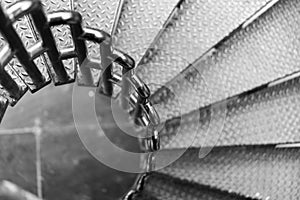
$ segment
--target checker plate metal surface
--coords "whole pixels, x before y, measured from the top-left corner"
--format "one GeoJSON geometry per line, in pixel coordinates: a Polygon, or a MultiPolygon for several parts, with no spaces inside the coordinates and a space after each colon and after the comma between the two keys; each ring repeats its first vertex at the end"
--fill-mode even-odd
{"type": "MultiPolygon", "coordinates": [[[[113,30],[114,21],[117,15],[120,1],[119,0],[107,1],[101,1],[87,0],[81,1],[65,0],[61,1],[55,0],[44,0],[43,2],[44,10],[48,13],[56,11],[67,10],[74,10],[79,12],[83,17],[83,25],[90,27],[95,28],[106,31],[111,34],[113,30]]],[[[53,28],[52,27],[53,34],[57,44],[59,50],[70,47],[74,46],[69,26],[58,26],[53,28]]],[[[75,77],[75,73],[77,70],[77,80],[80,85],[86,85],[83,79],[83,75],[79,69],[77,69],[77,59],[68,59],[63,62],[69,75],[74,79],[75,77]]],[[[100,49],[99,45],[87,42],[88,50],[90,57],[95,58],[99,60],[100,54],[100,49]]],[[[97,86],[99,81],[100,75],[100,69],[91,69],[92,74],[94,82],[92,86],[97,86]]]]}
{"type": "MultiPolygon", "coordinates": [[[[171,25],[167,27],[154,46],[154,54],[148,53],[151,57],[145,59],[138,71],[140,77],[144,79],[148,83],[156,83],[159,85],[163,85],[175,76],[201,56],[244,22],[248,18],[265,5],[270,0],[257,0],[253,1],[243,0],[238,1],[236,0],[223,1],[215,0],[208,1],[204,0],[185,0],[181,5],[175,18],[171,21],[171,25]]],[[[153,86],[152,91],[153,91],[159,88],[153,86]]]]}
{"type": "Polygon", "coordinates": [[[113,32],[114,25],[115,21],[118,16],[118,11],[120,4],[121,0],[104,0],[100,1],[94,0],[83,0],[79,1],[75,1],[74,4],[74,10],[82,14],[83,20],[83,24],[87,27],[91,27],[103,30],[110,34],[114,33],[113,32]]]}
{"type": "Polygon", "coordinates": [[[265,200],[269,199],[276,200],[292,200],[300,198],[300,183],[299,178],[300,170],[299,166],[300,158],[300,149],[275,149],[274,147],[260,146],[253,147],[241,147],[215,148],[209,155],[202,159],[198,158],[198,149],[187,151],[185,155],[169,167],[165,168],[161,172],[180,179],[189,181],[218,188],[222,190],[231,191],[243,195],[265,200]]]}
{"type": "MultiPolygon", "coordinates": [[[[55,39],[58,50],[61,50],[68,47],[73,47],[73,42],[70,29],[68,26],[57,26],[53,28],[51,28],[53,35],[55,39]]],[[[71,10],[72,8],[72,0],[42,0],[43,7],[46,14],[46,15],[52,12],[66,10],[71,10]]],[[[75,62],[77,62],[73,59],[69,59],[64,61],[63,62],[63,63],[68,74],[71,78],[71,79],[75,79],[75,73],[76,69],[75,68],[75,62]]],[[[48,63],[51,67],[52,66],[49,60],[48,63]]]]}
{"type": "MultiPolygon", "coordinates": [[[[281,0],[273,6],[260,17],[248,26],[232,35],[228,40],[221,44],[213,54],[198,62],[195,67],[191,67],[182,74],[177,77],[167,86],[169,90],[176,91],[177,98],[180,99],[182,110],[188,112],[245,92],[296,72],[300,70],[300,22],[299,24],[300,17],[299,13],[300,1],[294,0],[281,0]]],[[[164,119],[165,113],[174,111],[178,106],[172,97],[168,95],[167,91],[164,89],[155,94],[152,100],[156,102],[162,101],[162,108],[159,112],[164,119]]]]}
{"type": "MultiPolygon", "coordinates": [[[[74,2],[74,10],[78,12],[82,15],[83,19],[83,26],[90,27],[105,31],[111,35],[113,34],[115,24],[119,14],[119,9],[121,5],[122,0],[100,0],[102,1],[94,0],[80,0],[74,2]]],[[[95,59],[100,62],[100,49],[99,45],[91,42],[87,42],[89,58],[95,59]]],[[[96,85],[98,85],[101,73],[101,70],[97,69],[91,69],[92,75],[96,85]]],[[[81,73],[77,74],[79,79],[79,84],[80,82],[81,73]]]]}
{"type": "Polygon", "coordinates": [[[114,37],[115,41],[115,47],[125,52],[131,56],[135,59],[136,63],[138,63],[153,41],[163,28],[165,23],[171,14],[173,10],[179,1],[180,0],[125,0],[122,9],[119,21],[116,28],[116,32],[114,37]]]}
{"type": "MultiPolygon", "coordinates": [[[[12,94],[3,87],[4,86],[0,84],[0,96],[8,100],[8,101],[11,106],[15,105],[26,92],[27,92],[28,88],[24,82],[12,67],[9,63],[4,69],[10,76],[12,81],[14,81],[17,85],[19,89],[19,95],[17,96],[12,95],[12,94]]],[[[0,48],[1,50],[4,44],[5,44],[4,40],[0,40],[0,48]]],[[[1,38],[1,33],[0,36],[1,38]]]]}
{"type": "MultiPolygon", "coordinates": [[[[36,44],[37,40],[34,36],[33,32],[31,30],[29,22],[27,17],[23,17],[14,23],[14,27],[19,36],[22,40],[23,41],[23,45],[27,48],[29,48],[36,44]]],[[[39,89],[38,87],[33,84],[32,80],[28,75],[23,67],[20,63],[17,58],[13,58],[9,64],[8,63],[9,68],[11,68],[15,70],[20,78],[21,78],[32,91],[39,89]]],[[[42,74],[45,78],[45,82],[49,82],[51,78],[48,72],[48,70],[42,57],[39,57],[34,60],[37,66],[42,74]]],[[[0,0],[0,3],[4,10],[4,11],[10,6],[14,3],[18,1],[16,0],[0,0]]],[[[0,46],[3,47],[3,45],[7,43],[1,35],[0,40],[0,46]]]]}
{"type": "Polygon", "coordinates": [[[200,185],[190,182],[184,181],[168,176],[158,173],[153,173],[147,178],[143,192],[139,196],[134,199],[139,200],[151,200],[150,195],[154,196],[158,200],[175,200],[173,199],[180,200],[249,200],[253,199],[244,197],[231,193],[226,192],[208,187],[200,185]]]}
{"type": "Polygon", "coordinates": [[[182,117],[181,122],[175,119],[167,121],[165,128],[161,134],[163,135],[161,143],[164,148],[183,148],[191,146],[195,147],[208,146],[246,145],[288,143],[300,142],[300,78],[296,78],[286,82],[246,95],[224,102],[224,106],[220,106],[215,109],[210,107],[192,112],[182,117]],[[217,125],[222,128],[216,129],[217,125]]]}

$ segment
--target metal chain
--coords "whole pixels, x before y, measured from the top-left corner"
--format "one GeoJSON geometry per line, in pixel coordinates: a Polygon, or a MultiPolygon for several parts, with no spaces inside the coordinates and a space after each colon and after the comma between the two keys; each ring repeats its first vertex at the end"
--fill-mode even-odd
{"type": "Polygon", "coordinates": [[[145,158],[143,168],[144,166],[145,173],[138,176],[135,183],[132,188],[122,199],[123,200],[133,200],[144,190],[145,184],[148,178],[151,174],[155,167],[154,164],[155,157],[155,153],[152,152],[152,153],[147,154],[145,158]]]}
{"type": "Polygon", "coordinates": [[[81,75],[85,86],[98,87],[101,93],[113,98],[114,87],[118,85],[122,89],[120,93],[121,102],[121,106],[129,112],[133,118],[135,124],[145,127],[149,127],[153,134],[145,141],[146,147],[150,152],[159,150],[159,139],[158,132],[154,129],[159,123],[159,116],[149,100],[150,95],[150,91],[146,84],[136,75],[133,72],[135,65],[135,61],[128,55],[112,47],[112,37],[104,31],[92,28],[83,28],[81,14],[74,11],[62,11],[54,12],[46,16],[43,10],[42,3],[38,0],[23,0],[12,5],[4,12],[0,6],[0,31],[8,44],[0,50],[0,79],[1,93],[0,100],[2,115],[3,115],[8,105],[14,106],[27,91],[28,85],[25,81],[16,81],[22,77],[12,77],[7,69],[9,63],[13,57],[17,57],[26,72],[32,81],[35,89],[30,91],[33,93],[44,87],[53,81],[56,86],[75,82],[76,76],[81,75]],[[25,48],[21,39],[13,26],[16,21],[25,16],[29,16],[37,33],[39,33],[41,40],[28,49],[25,48]],[[86,44],[87,41],[93,42],[99,44],[100,51],[101,65],[100,69],[102,73],[100,80],[94,80],[89,65],[93,62],[88,60],[88,56],[86,44]],[[74,48],[58,49],[51,28],[60,25],[66,25],[70,27],[74,48]],[[46,56],[49,63],[48,72],[51,76],[51,80],[48,80],[33,60],[41,56],[46,56]],[[78,59],[75,68],[75,77],[73,77],[64,66],[63,61],[69,59],[78,59]],[[112,71],[115,63],[122,67],[122,74],[118,74],[112,71]]]}

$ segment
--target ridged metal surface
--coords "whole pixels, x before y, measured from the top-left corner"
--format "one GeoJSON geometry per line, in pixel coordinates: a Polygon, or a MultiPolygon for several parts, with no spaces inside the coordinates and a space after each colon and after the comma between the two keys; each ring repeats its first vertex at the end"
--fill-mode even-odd
{"type": "MultiPolygon", "coordinates": [[[[28,48],[32,47],[36,42],[37,40],[34,36],[31,30],[29,22],[27,18],[28,17],[23,17],[16,22],[14,23],[14,27],[19,36],[22,40],[25,47],[28,48]]],[[[8,66],[12,68],[17,72],[19,76],[30,89],[30,90],[34,90],[38,89],[36,85],[33,84],[32,80],[28,75],[21,64],[20,63],[16,58],[13,58],[11,62],[10,62],[8,66]]],[[[39,57],[34,60],[40,71],[45,78],[46,82],[50,81],[50,76],[46,67],[44,61],[41,57],[39,57]]],[[[0,3],[3,9],[5,10],[14,3],[18,1],[16,0],[0,0],[0,3]]],[[[1,37],[0,40],[1,45],[0,46],[3,46],[5,42],[3,37],[1,37]]]]}
{"type": "MultiPolygon", "coordinates": [[[[19,35],[23,42],[26,48],[28,48],[36,44],[36,40],[33,35],[30,29],[30,26],[28,22],[27,18],[23,18],[19,20],[18,21],[14,26],[16,31],[19,35]]],[[[10,63],[10,64],[24,81],[30,89],[31,90],[36,90],[38,89],[36,85],[34,85],[31,79],[25,71],[24,69],[17,59],[13,59],[10,63]]],[[[40,57],[34,60],[36,65],[45,78],[45,82],[49,82],[51,78],[50,77],[48,70],[42,58],[40,57]]]]}
{"type": "Polygon", "coordinates": [[[182,74],[175,78],[171,83],[167,85],[169,89],[175,93],[176,98],[169,96],[167,90],[164,89],[153,96],[153,101],[162,103],[160,113],[163,119],[166,119],[166,114],[174,112],[178,107],[178,100],[181,104],[182,110],[189,112],[193,110],[222,100],[244,92],[295,72],[299,71],[300,67],[300,22],[299,24],[300,17],[299,13],[300,1],[294,0],[281,0],[255,21],[245,28],[235,33],[227,40],[218,46],[216,52],[195,64],[195,68],[191,67],[182,74]]]}
{"type": "MultiPolygon", "coordinates": [[[[52,12],[60,10],[74,10],[79,12],[83,17],[83,26],[104,30],[111,34],[113,30],[114,21],[117,15],[120,2],[119,0],[107,1],[102,1],[88,0],[80,1],[66,0],[62,1],[52,0],[46,0],[43,2],[45,7],[46,13],[52,12]]],[[[60,50],[66,48],[74,46],[69,26],[59,26],[52,29],[57,45],[60,50]]],[[[87,85],[84,81],[83,75],[81,71],[77,65],[77,60],[70,59],[63,62],[69,74],[71,74],[75,79],[75,70],[79,85],[87,85]]],[[[87,42],[88,48],[88,58],[92,58],[96,59],[100,62],[100,48],[98,44],[87,42]]],[[[93,80],[93,84],[87,86],[97,86],[99,82],[101,71],[100,69],[101,67],[99,63],[98,69],[91,69],[93,80]]]]}
{"type": "Polygon", "coordinates": [[[103,30],[110,34],[112,34],[114,26],[114,24],[118,14],[118,10],[121,2],[120,0],[106,0],[102,1],[92,0],[83,0],[79,1],[75,1],[74,4],[74,10],[82,14],[83,20],[83,24],[87,27],[91,27],[103,30]]]}
{"type": "Polygon", "coordinates": [[[185,181],[181,181],[181,180],[157,173],[154,173],[150,175],[145,183],[144,189],[140,195],[134,199],[139,200],[154,200],[154,198],[149,197],[150,195],[154,197],[158,200],[216,200],[250,200],[253,198],[248,198],[231,193],[226,192],[211,188],[206,186],[202,186],[197,184],[185,181]]]}
{"type": "MultiPolygon", "coordinates": [[[[24,94],[28,91],[28,87],[27,86],[17,73],[12,67],[11,65],[7,65],[4,69],[10,76],[12,81],[14,81],[17,85],[19,89],[19,95],[17,96],[12,95],[10,91],[7,91],[1,84],[0,87],[0,94],[3,98],[7,99],[10,105],[12,106],[16,104],[24,94]]],[[[0,48],[2,48],[1,45],[1,40],[0,43],[0,48]]]]}
{"type": "Polygon", "coordinates": [[[219,189],[233,192],[250,197],[266,200],[270,199],[275,200],[292,200],[300,198],[300,182],[299,178],[300,170],[299,166],[300,158],[300,149],[276,149],[273,147],[240,147],[218,148],[214,149],[209,155],[202,159],[198,158],[198,149],[187,151],[185,155],[169,167],[165,168],[161,172],[180,179],[211,186],[219,189]]]}
{"type": "Polygon", "coordinates": [[[286,143],[300,142],[300,78],[296,78],[286,82],[245,95],[224,102],[222,106],[214,106],[194,111],[184,116],[180,119],[168,120],[161,134],[163,135],[161,143],[164,148],[183,148],[191,146],[195,147],[208,146],[241,145],[269,144],[286,143]]]}
{"type": "MultiPolygon", "coordinates": [[[[106,31],[107,33],[111,34],[113,33],[114,23],[118,16],[118,12],[121,2],[121,0],[107,0],[103,1],[91,0],[84,0],[82,1],[75,1],[74,4],[74,10],[78,12],[82,15],[83,25],[87,27],[91,27],[106,31]]],[[[92,44],[90,43],[88,47],[89,50],[93,58],[98,58],[100,54],[99,47],[97,44],[92,44]]]]}
{"type": "Polygon", "coordinates": [[[265,5],[270,0],[257,0],[253,1],[243,0],[239,1],[235,0],[224,1],[214,0],[210,1],[200,0],[184,0],[181,4],[176,16],[171,20],[170,24],[164,31],[162,35],[155,44],[154,47],[153,53],[148,52],[149,54],[143,62],[138,71],[139,75],[148,83],[156,83],[157,87],[152,86],[152,91],[158,90],[159,85],[163,85],[169,81],[175,76],[201,56],[239,26],[248,18],[265,5]]]}
{"type": "MultiPolygon", "coordinates": [[[[60,50],[65,49],[63,48],[73,47],[73,42],[70,30],[70,27],[66,26],[57,26],[51,29],[56,42],[57,48],[60,50]]],[[[46,14],[57,11],[61,11],[65,10],[67,11],[72,9],[72,1],[70,0],[42,0],[43,7],[46,14]]],[[[72,59],[68,59],[68,60],[63,61],[65,68],[69,75],[73,79],[75,79],[75,73],[76,69],[75,68],[75,64],[76,60],[72,59]]],[[[48,59],[48,64],[52,69],[52,66],[49,60],[48,59]]]]}
{"type": "MultiPolygon", "coordinates": [[[[105,31],[111,35],[113,34],[115,22],[117,20],[119,12],[118,12],[121,5],[122,0],[104,0],[100,1],[96,0],[82,0],[74,2],[74,10],[78,12],[82,15],[83,19],[83,25],[86,27],[90,27],[105,31]]],[[[100,49],[99,45],[91,42],[87,42],[88,48],[88,57],[96,60],[100,62],[100,49]]],[[[101,73],[100,69],[91,69],[93,77],[95,83],[93,84],[97,85],[99,81],[101,73]]],[[[81,84],[81,73],[78,74],[79,84],[81,84]]],[[[100,65],[99,66],[101,69],[100,65]]]]}
{"type": "Polygon", "coordinates": [[[116,28],[115,39],[115,47],[125,52],[130,55],[135,59],[136,63],[138,63],[155,38],[163,28],[165,23],[171,14],[173,10],[179,1],[180,0],[159,0],[161,1],[153,0],[124,0],[124,2],[119,20],[116,28]]]}

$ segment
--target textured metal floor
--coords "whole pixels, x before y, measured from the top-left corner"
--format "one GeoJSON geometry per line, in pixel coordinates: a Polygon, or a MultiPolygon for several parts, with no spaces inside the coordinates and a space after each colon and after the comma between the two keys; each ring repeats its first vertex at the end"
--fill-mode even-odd
{"type": "Polygon", "coordinates": [[[254,21],[244,28],[232,34],[229,38],[218,44],[214,53],[203,58],[175,78],[160,91],[153,95],[153,100],[158,103],[162,103],[160,113],[163,119],[167,119],[166,114],[174,116],[180,102],[183,112],[188,112],[237,95],[267,84],[278,79],[285,77],[299,71],[299,40],[299,5],[299,1],[281,0],[254,21]],[[189,94],[189,98],[185,97],[189,94]]]}
{"type": "Polygon", "coordinates": [[[207,186],[199,185],[199,184],[187,181],[182,181],[176,178],[158,173],[153,174],[147,179],[143,193],[136,197],[136,200],[169,200],[218,200],[250,200],[253,198],[246,197],[230,192],[223,191],[207,186]]]}
{"type": "Polygon", "coordinates": [[[299,92],[300,81],[299,77],[261,90],[250,93],[222,102],[219,104],[204,108],[190,113],[180,118],[170,120],[166,122],[165,127],[162,131],[162,147],[168,149],[179,148],[213,146],[248,145],[271,144],[277,144],[296,143],[300,142],[299,128],[300,90],[299,92]]]}
{"type": "Polygon", "coordinates": [[[152,86],[152,91],[158,89],[160,85],[164,85],[176,76],[189,65],[192,64],[231,33],[240,27],[244,22],[261,9],[270,1],[266,0],[258,0],[252,1],[242,0],[240,1],[232,0],[221,2],[217,0],[212,1],[194,0],[186,0],[181,3],[179,7],[175,12],[174,17],[170,20],[169,24],[162,34],[157,40],[153,46],[152,52],[147,53],[149,56],[145,58],[139,67],[138,70],[139,75],[148,83],[155,83],[159,85],[157,87],[152,86]]]}
{"type": "MultiPolygon", "coordinates": [[[[76,1],[70,0],[43,0],[44,10],[48,13],[60,10],[75,10],[82,14],[84,27],[90,26],[104,30],[113,36],[113,46],[131,55],[137,63],[136,73],[149,85],[152,92],[151,100],[158,110],[162,124],[160,132],[162,150],[169,155],[186,150],[183,156],[167,167],[151,173],[145,181],[143,189],[133,199],[156,200],[207,200],[232,199],[247,200],[255,199],[272,200],[292,200],[300,198],[299,166],[300,120],[300,79],[298,74],[300,67],[300,0],[231,0],[224,2],[213,0],[105,0],[101,1],[91,0],[76,1]]],[[[0,180],[9,180],[30,192],[46,199],[65,199],[108,200],[117,199],[129,189],[137,175],[113,171],[96,161],[84,148],[76,134],[72,113],[72,94],[71,87],[65,86],[55,89],[51,86],[33,97],[27,90],[34,91],[49,84],[51,70],[45,54],[35,60],[39,69],[46,78],[43,84],[35,85],[16,58],[3,70],[9,74],[19,87],[18,94],[8,94],[0,84],[0,111],[1,115],[8,109],[1,126],[0,137],[0,180]],[[38,122],[43,131],[41,135],[36,135],[23,129],[24,133],[13,134],[9,129],[35,126],[38,122]],[[7,106],[17,101],[23,96],[22,101],[13,108],[7,106]]],[[[14,24],[27,49],[41,39],[28,16],[14,24]]],[[[128,149],[139,150],[136,140],[128,140],[119,135],[120,130],[111,123],[112,116],[106,118],[114,143],[128,149]]],[[[58,48],[74,47],[68,26],[60,26],[52,29],[58,48]]],[[[81,69],[76,64],[76,60],[71,59],[64,62],[72,82],[77,74],[78,84],[84,84],[81,69]]],[[[87,43],[91,59],[99,61],[99,46],[93,43],[87,43]]],[[[100,69],[90,69],[95,82],[90,86],[95,86],[101,74],[100,69]]],[[[0,0],[2,6],[6,8],[16,1],[8,0],[0,0]]],[[[7,43],[0,34],[0,50],[7,48],[7,43]]],[[[99,109],[106,109],[107,105],[99,100],[99,109]]],[[[87,131],[96,131],[88,125],[87,131]]]]}
{"type": "Polygon", "coordinates": [[[299,165],[300,159],[299,148],[276,148],[273,146],[247,146],[243,147],[226,147],[215,148],[204,158],[199,158],[199,149],[194,149],[188,150],[185,155],[169,167],[162,169],[161,172],[180,179],[194,182],[206,185],[227,191],[233,191],[242,195],[260,199],[280,199],[291,200],[299,197],[299,189],[300,185],[299,178],[299,165]]]}

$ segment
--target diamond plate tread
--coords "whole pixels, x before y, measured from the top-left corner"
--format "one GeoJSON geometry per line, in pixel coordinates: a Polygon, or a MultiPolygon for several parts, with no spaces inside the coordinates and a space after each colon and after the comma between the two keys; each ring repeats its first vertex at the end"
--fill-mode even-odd
{"type": "Polygon", "coordinates": [[[114,26],[115,21],[118,15],[118,12],[121,1],[119,0],[104,0],[100,1],[94,0],[83,0],[79,1],[75,1],[74,4],[74,10],[82,14],[83,20],[83,25],[87,27],[91,27],[103,30],[110,34],[112,34],[114,26]]]}
{"type": "MultiPolygon", "coordinates": [[[[67,26],[57,26],[52,28],[53,34],[54,37],[59,50],[60,50],[67,47],[73,47],[73,42],[70,30],[71,29],[67,26]]],[[[66,0],[62,1],[58,0],[42,0],[42,3],[45,13],[48,14],[52,12],[66,10],[66,11],[71,10],[71,4],[70,0],[66,0]]]]}
{"type": "Polygon", "coordinates": [[[232,31],[236,29],[247,19],[266,4],[270,0],[257,0],[253,1],[243,0],[239,1],[235,0],[224,1],[214,0],[209,1],[203,0],[184,0],[181,4],[175,18],[170,23],[171,25],[166,28],[161,36],[155,44],[151,52],[147,52],[145,58],[137,71],[140,77],[148,83],[156,83],[158,87],[152,87],[152,92],[169,81],[189,65],[200,57],[212,47],[225,37],[229,35],[232,31]]]}
{"type": "Polygon", "coordinates": [[[177,101],[180,101],[182,109],[186,112],[194,110],[239,94],[299,71],[300,67],[300,31],[299,14],[300,2],[296,0],[280,0],[251,24],[233,34],[230,38],[219,45],[214,53],[201,60],[193,68],[193,66],[167,84],[168,89],[165,88],[155,94],[152,99],[154,103],[162,102],[161,108],[159,112],[164,120],[168,117],[165,115],[172,113],[178,106],[177,101]],[[170,91],[176,92],[176,99],[169,95],[170,91]]]}
{"type": "Polygon", "coordinates": [[[25,94],[28,90],[28,88],[26,85],[17,73],[12,67],[8,65],[8,66],[5,67],[5,71],[9,74],[13,81],[18,85],[19,89],[19,94],[17,97],[13,95],[8,91],[0,84],[0,96],[8,100],[9,104],[12,106],[16,105],[18,102],[25,94]]]}
{"type": "MultiPolygon", "coordinates": [[[[37,41],[32,32],[30,26],[28,19],[24,17],[16,21],[14,24],[14,27],[19,36],[22,40],[25,47],[28,48],[32,47],[36,42],[37,41]]],[[[32,80],[28,75],[23,67],[20,63],[17,58],[13,58],[9,64],[7,65],[14,69],[23,81],[24,81],[31,91],[38,90],[37,86],[33,84],[32,80]]],[[[50,74],[49,76],[48,70],[44,63],[43,58],[39,57],[34,60],[38,68],[45,78],[45,82],[49,82],[51,79],[50,74]]],[[[18,1],[16,0],[0,0],[0,3],[3,8],[6,9],[14,3],[18,1]]],[[[7,43],[5,42],[3,37],[1,35],[0,40],[1,46],[2,46],[7,43]]]]}
{"type": "Polygon", "coordinates": [[[253,198],[248,198],[238,195],[211,188],[207,186],[200,185],[190,182],[184,181],[165,175],[158,173],[152,173],[148,178],[145,183],[144,189],[140,195],[135,200],[147,200],[152,198],[147,198],[150,194],[158,200],[175,200],[173,199],[180,200],[250,200],[253,198]],[[143,199],[143,195],[147,197],[143,199]]]}
{"type": "MultiPolygon", "coordinates": [[[[90,27],[105,31],[111,35],[112,35],[114,30],[114,26],[118,17],[119,12],[118,12],[121,5],[122,0],[104,0],[100,1],[94,0],[82,0],[74,2],[74,10],[80,12],[83,18],[83,26],[90,27]]],[[[88,58],[96,59],[96,60],[100,61],[100,50],[99,45],[91,42],[87,42],[88,50],[88,58]]],[[[101,73],[101,70],[95,69],[91,69],[92,74],[95,81],[95,85],[98,85],[101,73]]],[[[78,75],[81,76],[81,74],[78,75]]]]}
{"type": "MultiPolygon", "coordinates": [[[[74,10],[82,14],[83,20],[83,25],[86,27],[90,27],[102,30],[110,34],[114,34],[113,33],[115,22],[118,17],[118,12],[119,8],[121,5],[121,0],[107,0],[103,1],[89,0],[85,0],[81,1],[75,1],[74,6],[74,10]]],[[[91,45],[89,48],[95,53],[92,54],[98,57],[99,53],[96,49],[99,49],[99,47],[94,48],[93,49],[91,45]]]]}
{"type": "Polygon", "coordinates": [[[218,188],[222,190],[234,192],[242,195],[265,200],[271,199],[274,200],[292,200],[300,198],[300,183],[299,178],[300,170],[299,166],[300,158],[300,148],[288,149],[279,149],[269,146],[251,146],[247,147],[240,147],[218,148],[213,149],[205,158],[200,159],[198,149],[187,150],[186,154],[170,166],[161,170],[160,172],[176,178],[214,187],[218,188]]]}
{"type": "MultiPolygon", "coordinates": [[[[19,35],[23,42],[25,47],[28,48],[32,47],[35,43],[36,45],[36,40],[33,35],[30,28],[27,18],[21,18],[14,26],[16,31],[19,35]]],[[[33,84],[32,80],[24,69],[23,67],[17,59],[13,59],[9,64],[16,71],[23,81],[24,81],[31,91],[38,90],[37,86],[33,84]]],[[[47,68],[44,63],[43,58],[39,57],[34,60],[36,65],[45,78],[45,82],[49,82],[51,79],[47,68]]]]}
{"type": "MultiPolygon", "coordinates": [[[[20,77],[12,67],[9,63],[8,65],[4,67],[4,70],[9,74],[12,79],[19,87],[20,91],[20,95],[18,98],[14,96],[8,91],[0,84],[0,96],[8,100],[10,105],[15,105],[22,96],[26,93],[28,88],[20,77]]],[[[0,32],[0,47],[1,51],[4,47],[5,46],[9,44],[4,40],[4,38],[0,32]]]]}
{"type": "Polygon", "coordinates": [[[229,100],[219,104],[220,106],[215,106],[209,107],[195,111],[183,116],[181,120],[177,118],[167,121],[164,128],[161,132],[161,143],[162,147],[167,149],[172,148],[178,148],[211,146],[246,145],[288,143],[300,142],[300,78],[295,78],[285,82],[248,94],[235,98],[229,100]]]}
{"type": "Polygon", "coordinates": [[[172,12],[175,8],[179,1],[180,0],[159,0],[161,1],[153,0],[125,0],[123,5],[118,23],[116,27],[116,31],[114,37],[115,41],[114,42],[115,47],[125,52],[134,58],[137,64],[139,62],[156,37],[164,27],[165,22],[167,21],[172,12]]]}
{"type": "MultiPolygon", "coordinates": [[[[61,50],[65,48],[72,47],[73,47],[73,40],[71,34],[70,27],[66,26],[57,26],[52,28],[51,28],[53,35],[55,39],[58,50],[61,50]]],[[[45,13],[48,14],[52,12],[59,11],[63,11],[63,10],[67,11],[72,9],[72,0],[41,0],[45,13]]],[[[73,59],[69,59],[63,61],[65,68],[69,75],[73,79],[75,79],[75,62],[77,62],[73,59]]],[[[48,59],[47,64],[51,67],[49,68],[53,68],[49,60],[48,59]]]]}

